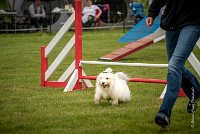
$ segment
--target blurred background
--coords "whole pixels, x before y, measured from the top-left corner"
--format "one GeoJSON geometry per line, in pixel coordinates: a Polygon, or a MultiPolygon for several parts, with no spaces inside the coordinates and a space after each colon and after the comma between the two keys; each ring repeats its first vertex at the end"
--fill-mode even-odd
{"type": "MultiPolygon", "coordinates": [[[[93,3],[94,4],[101,8],[103,12],[100,18],[100,23],[97,27],[107,27],[114,26],[118,27],[122,26],[131,27],[135,24],[141,19],[139,17],[139,19],[134,15],[131,7],[131,3],[136,1],[137,2],[142,3],[140,4],[144,7],[140,7],[141,12],[143,12],[145,16],[147,13],[148,6],[151,1],[152,0],[94,0],[93,3]]],[[[30,5],[30,4],[34,2],[34,0],[1,0],[0,3],[0,31],[2,32],[25,31],[35,31],[34,27],[30,24],[30,17],[28,9],[30,5]]],[[[66,9],[67,5],[73,6],[70,8],[74,8],[74,6],[75,0],[41,0],[41,1],[44,6],[47,16],[48,21],[48,25],[47,29],[44,30],[49,31],[57,32],[59,30],[69,17],[72,13],[73,11],[72,9],[69,13],[69,8],[66,9]]],[[[82,5],[84,8],[85,4],[85,0],[82,1],[82,5]]]]}

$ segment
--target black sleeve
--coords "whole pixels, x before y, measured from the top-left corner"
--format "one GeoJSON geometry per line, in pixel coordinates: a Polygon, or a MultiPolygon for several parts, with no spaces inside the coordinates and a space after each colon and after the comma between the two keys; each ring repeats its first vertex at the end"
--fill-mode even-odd
{"type": "Polygon", "coordinates": [[[154,20],[158,15],[159,13],[161,8],[165,5],[167,0],[153,0],[148,10],[148,17],[152,17],[154,20]]]}

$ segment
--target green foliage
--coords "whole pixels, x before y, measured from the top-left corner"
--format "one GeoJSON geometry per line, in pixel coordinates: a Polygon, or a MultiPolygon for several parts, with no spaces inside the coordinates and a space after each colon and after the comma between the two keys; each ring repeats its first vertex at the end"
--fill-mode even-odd
{"type": "MultiPolygon", "coordinates": [[[[63,93],[63,88],[45,88],[40,86],[40,46],[47,45],[54,35],[39,33],[31,34],[18,34],[14,35],[10,34],[5,35],[3,34],[0,35],[0,107],[0,133],[5,134],[22,134],[49,133],[86,134],[90,133],[92,134],[115,133],[122,134],[159,133],[159,127],[154,124],[154,118],[162,101],[158,99],[164,87],[162,84],[128,83],[132,94],[132,99],[130,103],[121,103],[117,106],[112,106],[106,101],[102,101],[98,107],[93,104],[94,92],[94,88],[66,93],[63,93]]],[[[83,31],[83,60],[96,60],[100,57],[127,44],[124,43],[118,43],[117,40],[124,34],[121,30],[103,30],[83,31]]],[[[186,112],[187,97],[178,98],[173,111],[169,133],[183,134],[194,133],[199,133],[200,127],[200,108],[195,113],[195,127],[191,129],[191,123],[192,115],[186,112]]],[[[167,63],[165,46],[165,42],[162,41],[129,56],[120,62],[133,62],[156,63],[167,63]]],[[[165,79],[167,69],[136,67],[127,67],[113,66],[113,71],[122,71],[126,73],[131,77],[154,78],[161,79],[165,79]]],[[[55,74],[50,79],[57,80],[74,58],[74,49],[72,51],[57,70],[55,74]]],[[[58,46],[51,54],[49,58],[49,64],[50,64],[72,35],[73,31],[64,36],[65,38],[59,42],[58,46]]],[[[109,66],[84,65],[83,68],[87,75],[96,75],[109,66]]],[[[192,69],[188,62],[187,66],[192,69]]]]}

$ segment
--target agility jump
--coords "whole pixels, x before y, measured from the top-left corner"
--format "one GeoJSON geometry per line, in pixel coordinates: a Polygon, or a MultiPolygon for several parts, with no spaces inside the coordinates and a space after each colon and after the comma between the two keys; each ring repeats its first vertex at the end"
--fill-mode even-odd
{"type": "MultiPolygon", "coordinates": [[[[82,26],[81,17],[82,5],[81,0],[76,0],[75,3],[75,11],[70,17],[60,30],[50,42],[47,46],[42,46],[41,49],[41,86],[48,87],[57,87],[64,88],[64,92],[83,89],[83,85],[85,85],[88,87],[94,87],[90,81],[91,80],[95,80],[97,76],[87,76],[83,70],[82,67],[83,64],[97,64],[110,65],[131,66],[155,67],[167,67],[167,64],[158,64],[136,63],[131,63],[109,62],[87,61],[82,60],[82,26]],[[48,57],[50,53],[56,45],[58,42],[69,29],[73,23],[75,19],[75,33],[60,53],[55,59],[49,67],[48,64],[48,57]],[[67,55],[68,53],[74,46],[75,48],[75,59],[67,69],[61,76],[57,81],[52,81],[48,80],[49,78],[56,69],[67,55]],[[69,78],[69,81],[66,80],[69,78]]],[[[134,78],[130,78],[129,81],[132,82],[138,82],[157,83],[166,84],[166,80],[152,79],[134,78]]]]}
{"type": "MultiPolygon", "coordinates": [[[[64,92],[69,91],[71,91],[75,89],[82,89],[82,88],[84,84],[88,87],[93,87],[92,83],[88,80],[93,80],[94,77],[87,76],[87,78],[82,68],[82,64],[86,64],[85,63],[82,59],[82,23],[80,18],[81,18],[82,5],[80,0],[76,0],[75,3],[75,14],[74,12],[60,30],[50,42],[49,45],[41,47],[41,84],[42,86],[53,87],[65,87],[64,92]],[[48,56],[58,42],[68,30],[72,24],[75,19],[75,34],[66,45],[61,52],[52,63],[48,68],[48,56]],[[69,51],[73,48],[73,47],[75,43],[75,59],[63,74],[57,81],[49,81],[48,79],[67,55],[69,51]],[[70,77],[69,82],[65,81],[70,77]]],[[[130,79],[131,82],[146,82],[153,83],[151,82],[162,83],[166,83],[166,81],[165,80],[134,78],[135,79],[130,79]]],[[[159,65],[155,64],[147,65],[149,64],[139,63],[135,63],[134,67],[135,66],[147,66],[152,67],[152,65],[154,66],[158,66],[159,68],[159,65]]],[[[117,63],[118,66],[119,65],[126,66],[132,64],[133,67],[133,63],[117,63]]],[[[113,62],[108,63],[113,65],[117,64],[113,62]]],[[[89,60],[87,64],[91,62],[89,60]]],[[[167,64],[163,66],[167,67],[167,64]]],[[[94,63],[99,63],[97,62],[93,62],[94,65],[94,63]]],[[[100,63],[103,64],[107,64],[105,63],[100,63]]]]}

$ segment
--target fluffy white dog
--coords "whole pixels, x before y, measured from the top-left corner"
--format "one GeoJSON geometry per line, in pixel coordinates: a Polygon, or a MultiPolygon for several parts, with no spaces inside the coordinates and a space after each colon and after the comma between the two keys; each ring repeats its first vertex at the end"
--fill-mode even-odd
{"type": "Polygon", "coordinates": [[[99,104],[101,99],[105,99],[110,101],[112,105],[118,105],[118,102],[125,102],[130,101],[130,91],[128,86],[127,83],[128,78],[127,75],[122,72],[113,73],[111,68],[107,68],[107,69],[99,74],[96,81],[96,85],[95,94],[94,103],[98,105],[99,104]]]}

